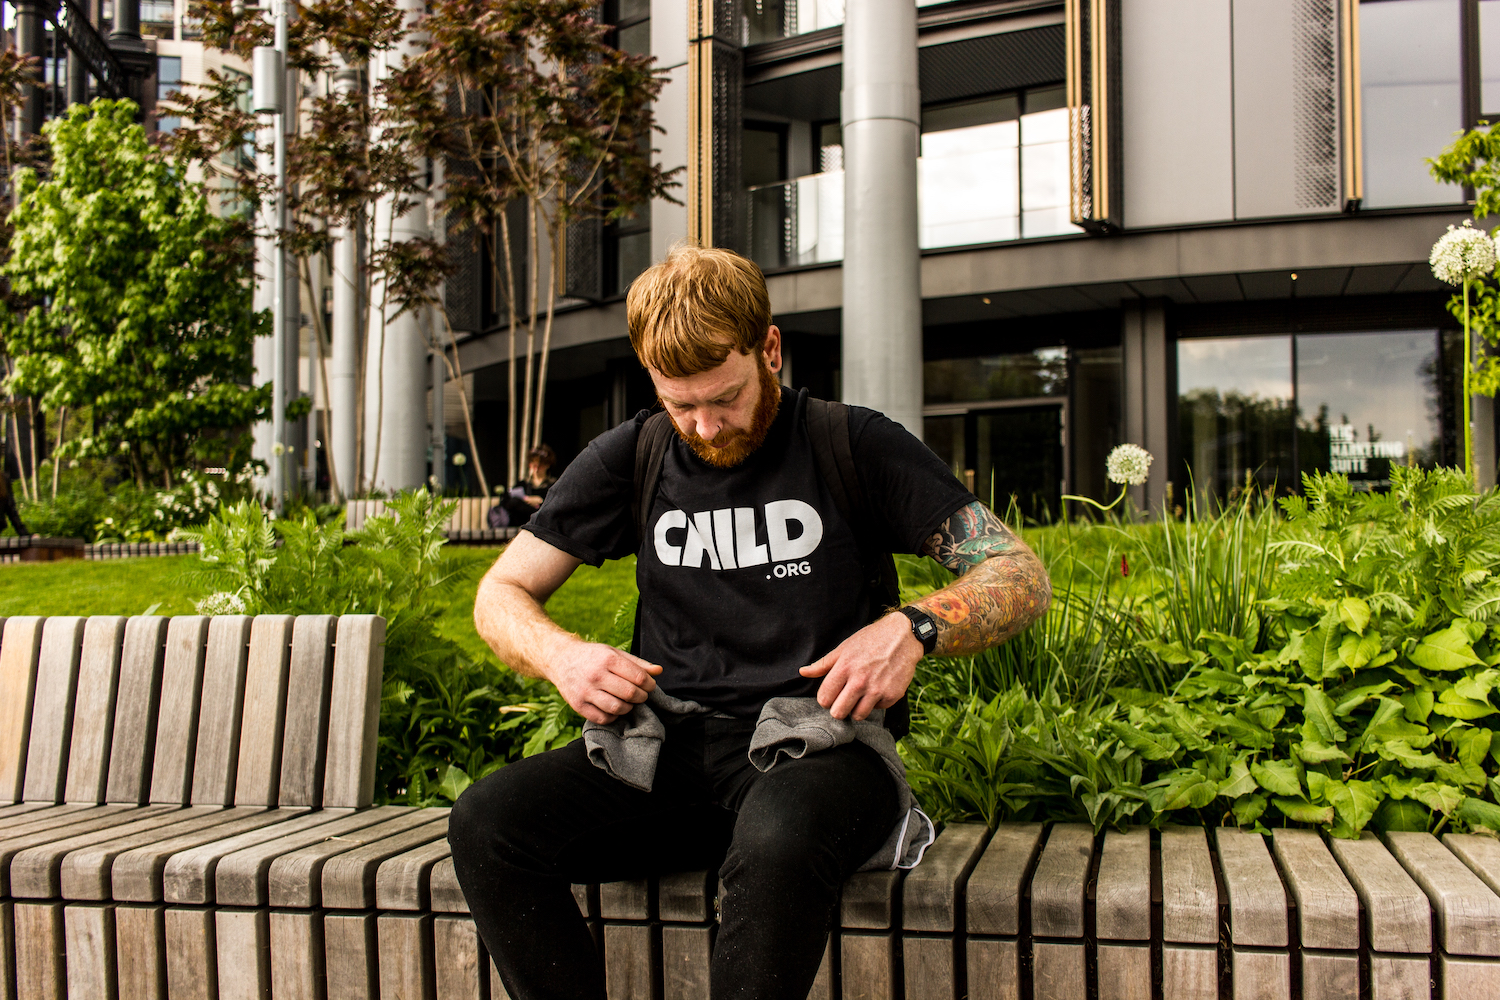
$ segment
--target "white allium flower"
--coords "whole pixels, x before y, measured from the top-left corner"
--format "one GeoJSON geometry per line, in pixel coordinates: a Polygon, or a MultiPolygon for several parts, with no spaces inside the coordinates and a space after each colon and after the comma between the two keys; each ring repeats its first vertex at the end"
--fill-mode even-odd
{"type": "Polygon", "coordinates": [[[1430,265],[1435,276],[1447,283],[1457,285],[1466,280],[1490,274],[1496,268],[1496,249],[1494,241],[1481,230],[1474,228],[1466,219],[1461,227],[1449,226],[1447,232],[1434,244],[1430,257],[1430,265]]]}
{"type": "Polygon", "coordinates": [[[279,457],[286,452],[286,448],[282,442],[275,442],[272,446],[272,454],[279,457]]]}
{"type": "Polygon", "coordinates": [[[460,452],[453,455],[451,462],[456,466],[463,467],[467,462],[467,456],[460,452]]]}
{"type": "Polygon", "coordinates": [[[199,614],[208,615],[225,615],[242,614],[245,609],[244,601],[239,595],[228,592],[218,592],[209,595],[196,603],[196,609],[199,614]]]}
{"type": "Polygon", "coordinates": [[[1153,457],[1150,452],[1136,444],[1127,443],[1116,446],[1108,456],[1106,462],[1107,478],[1112,482],[1123,485],[1139,485],[1146,482],[1153,457]]]}

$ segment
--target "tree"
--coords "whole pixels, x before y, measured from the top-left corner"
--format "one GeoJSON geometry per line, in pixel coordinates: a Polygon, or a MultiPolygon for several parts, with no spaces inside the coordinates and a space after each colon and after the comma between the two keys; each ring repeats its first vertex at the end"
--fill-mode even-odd
{"type": "Polygon", "coordinates": [[[38,397],[47,410],[88,405],[93,413],[93,433],[65,443],[66,455],[123,458],[138,485],[156,479],[169,486],[174,472],[194,463],[237,466],[248,458],[250,423],[264,417],[271,398],[268,387],[251,387],[251,341],[269,325],[269,315],[251,310],[251,251],[245,222],[215,215],[202,185],[187,181],[185,164],[160,154],[149,145],[133,102],[100,100],[70,108],[67,116],[44,126],[52,154],[51,174],[45,181],[30,169],[17,173],[19,204],[12,216],[12,256],[0,269],[21,301],[4,317],[8,347],[16,362],[7,389],[38,397]]]}
{"type": "Polygon", "coordinates": [[[590,218],[612,220],[627,216],[654,197],[667,197],[674,174],[652,163],[653,103],[663,84],[647,57],[632,56],[607,44],[594,0],[432,0],[421,26],[429,38],[426,48],[386,82],[386,96],[393,122],[403,122],[411,143],[422,154],[449,162],[443,207],[451,230],[479,241],[492,263],[496,287],[504,290],[508,317],[508,402],[507,481],[517,480],[523,455],[542,440],[546,376],[555,306],[566,269],[565,251],[568,226],[590,218]],[[516,258],[507,209],[518,200],[525,206],[524,271],[516,258]],[[517,337],[524,313],[526,338],[521,413],[517,421],[517,337]]]}

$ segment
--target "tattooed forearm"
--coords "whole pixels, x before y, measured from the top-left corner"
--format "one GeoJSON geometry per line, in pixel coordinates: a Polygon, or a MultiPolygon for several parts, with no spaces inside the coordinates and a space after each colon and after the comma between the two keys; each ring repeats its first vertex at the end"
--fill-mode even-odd
{"type": "Polygon", "coordinates": [[[975,502],[957,511],[927,542],[923,551],[961,577],[952,584],[913,603],[932,616],[939,626],[936,655],[968,655],[1004,642],[1025,629],[1046,611],[1051,601],[1051,585],[1045,570],[1032,551],[983,504],[975,502]]]}

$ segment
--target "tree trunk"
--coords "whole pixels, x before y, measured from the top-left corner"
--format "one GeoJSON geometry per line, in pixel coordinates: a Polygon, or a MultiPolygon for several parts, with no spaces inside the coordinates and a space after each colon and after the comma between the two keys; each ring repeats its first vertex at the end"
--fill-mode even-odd
{"type": "Polygon", "coordinates": [[[298,257],[302,283],[307,290],[308,301],[312,303],[313,331],[313,340],[315,355],[315,363],[318,369],[324,404],[322,417],[324,446],[322,450],[328,470],[331,498],[334,503],[342,503],[344,498],[340,486],[332,445],[332,432],[329,407],[331,400],[328,383],[326,359],[328,353],[324,351],[324,338],[325,332],[321,303],[316,301],[311,279],[310,265],[305,257],[298,257]]]}
{"type": "Polygon", "coordinates": [[[66,421],[67,407],[62,405],[59,410],[58,421],[57,440],[53,455],[53,463],[51,493],[51,498],[56,501],[59,487],[60,460],[60,451],[64,442],[64,430],[66,421]]]}

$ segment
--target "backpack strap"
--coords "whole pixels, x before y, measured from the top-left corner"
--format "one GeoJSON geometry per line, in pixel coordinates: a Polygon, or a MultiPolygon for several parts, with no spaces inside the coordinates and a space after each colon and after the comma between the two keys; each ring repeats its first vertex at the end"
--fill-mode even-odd
{"type": "Polygon", "coordinates": [[[807,400],[807,427],[815,458],[820,473],[841,515],[853,528],[870,585],[884,609],[899,605],[899,582],[892,553],[876,544],[875,518],[867,504],[853,456],[850,428],[850,411],[847,404],[811,398],[807,400]]]}
{"type": "MultiPolygon", "coordinates": [[[[866,501],[853,456],[849,407],[845,403],[809,398],[807,402],[807,427],[817,466],[839,512],[853,529],[868,583],[882,613],[900,605],[899,580],[892,552],[878,545],[874,516],[866,501]]],[[[885,725],[897,740],[909,732],[910,712],[908,698],[904,696],[885,712],[885,725]]]]}
{"type": "Polygon", "coordinates": [[[647,417],[640,430],[635,451],[634,487],[635,491],[632,500],[632,515],[637,531],[637,540],[644,540],[647,532],[647,523],[658,486],[664,457],[672,435],[669,415],[662,409],[647,417]]]}

